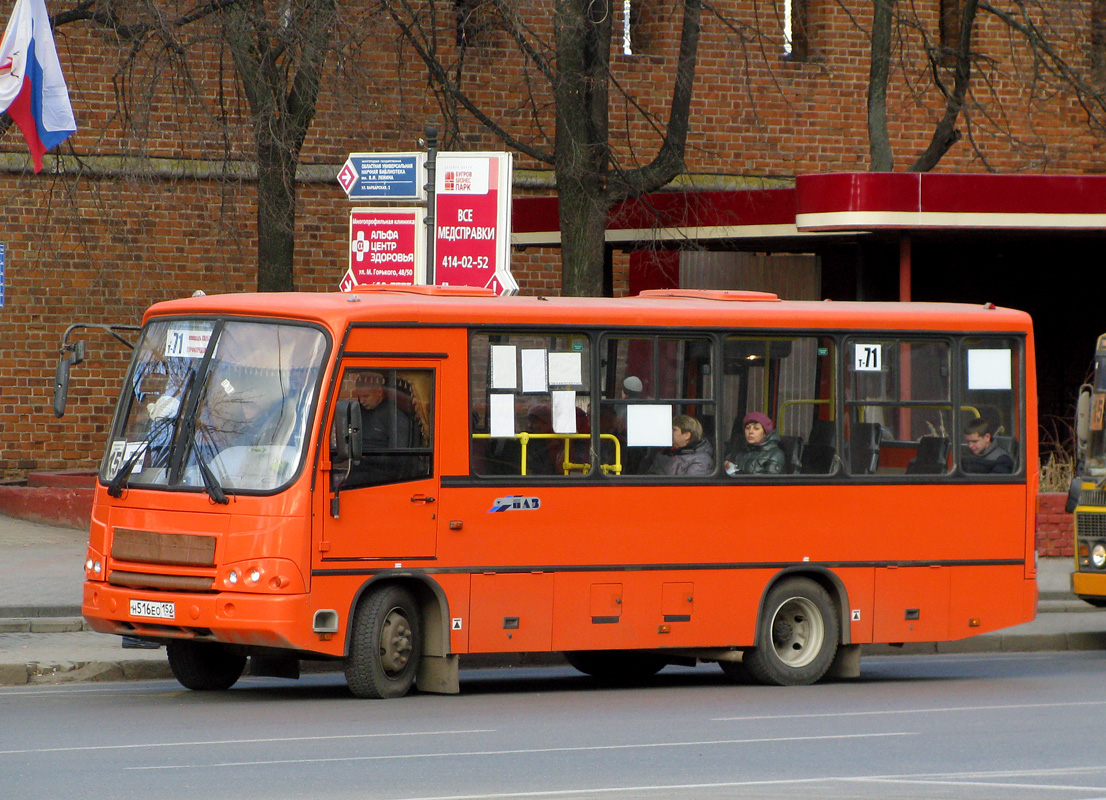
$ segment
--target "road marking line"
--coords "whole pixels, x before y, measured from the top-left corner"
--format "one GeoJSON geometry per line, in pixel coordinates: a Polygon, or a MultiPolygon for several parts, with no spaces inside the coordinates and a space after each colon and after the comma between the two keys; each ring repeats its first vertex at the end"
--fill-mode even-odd
{"type": "Polygon", "coordinates": [[[873,733],[778,737],[627,744],[475,751],[418,753],[385,755],[264,760],[199,764],[163,765],[125,767],[129,770],[163,770],[176,769],[309,764],[418,759],[539,754],[684,747],[741,744],[757,744],[805,741],[820,741],[907,736],[918,735],[913,732],[873,733]]]}
{"type": "Polygon", "coordinates": [[[43,748],[14,750],[0,750],[0,755],[19,755],[67,752],[121,750],[135,749],[238,745],[243,744],[274,744],[296,742],[314,742],[346,740],[463,734],[494,733],[495,729],[474,729],[472,730],[455,730],[400,732],[369,734],[358,734],[317,736],[198,741],[172,742],[43,748]]]}
{"type": "Polygon", "coordinates": [[[863,778],[839,779],[860,783],[880,783],[918,785],[922,786],[935,785],[959,786],[966,787],[972,786],[981,787],[1017,789],[1037,789],[1078,791],[1087,792],[1103,792],[1106,787],[1053,784],[1042,784],[988,781],[922,779],[865,777],[863,778]]]}
{"type": "Polygon", "coordinates": [[[713,722],[732,721],[745,721],[828,718],[890,715],[987,711],[1070,707],[1074,706],[1085,707],[1095,705],[1106,705],[1106,701],[1072,701],[1068,702],[1024,704],[1017,704],[947,707],[839,712],[812,714],[773,714],[710,718],[713,722]]]}

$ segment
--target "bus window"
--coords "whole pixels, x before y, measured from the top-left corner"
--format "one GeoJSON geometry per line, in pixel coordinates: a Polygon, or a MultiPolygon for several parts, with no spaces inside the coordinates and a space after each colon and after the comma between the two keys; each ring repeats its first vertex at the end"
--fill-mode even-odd
{"type": "Polygon", "coordinates": [[[963,340],[961,347],[960,421],[961,425],[961,469],[968,474],[1002,474],[1008,471],[1017,471],[1024,434],[1019,428],[1019,346],[1015,340],[996,338],[972,338],[963,340]],[[978,438],[982,434],[984,439],[989,434],[994,448],[984,453],[976,453],[967,443],[968,438],[978,438]],[[1004,453],[1009,455],[1013,463],[995,468],[995,462],[1004,453]]]}
{"type": "Polygon", "coordinates": [[[673,445],[673,421],[682,415],[694,419],[705,443],[692,442],[689,446],[697,450],[694,473],[701,476],[708,461],[712,472],[715,459],[716,406],[713,396],[710,340],[701,337],[631,336],[605,336],[601,345],[602,358],[603,394],[599,423],[601,464],[604,473],[617,475],[663,474],[664,468],[657,456],[673,445]]]}
{"type": "Polygon", "coordinates": [[[845,356],[846,388],[845,442],[849,451],[844,463],[852,475],[887,474],[944,474],[950,470],[954,423],[951,389],[950,345],[944,341],[923,341],[891,338],[884,336],[858,336],[848,339],[845,356]]]}
{"type": "Polygon", "coordinates": [[[362,437],[361,457],[341,484],[343,489],[430,478],[433,473],[432,455],[433,385],[434,375],[432,370],[416,369],[356,368],[346,370],[343,376],[340,398],[357,400],[361,407],[362,437]]]}
{"type": "Polygon", "coordinates": [[[590,399],[591,368],[590,343],[586,334],[497,333],[475,333],[470,344],[473,408],[472,415],[472,471],[479,475],[524,475],[529,477],[582,476],[592,470],[590,399]]]}
{"type": "Polygon", "coordinates": [[[830,337],[794,336],[764,337],[734,336],[725,340],[723,364],[723,447],[727,459],[732,460],[747,449],[743,422],[746,414],[756,411],[765,414],[772,421],[785,457],[784,473],[826,474],[834,471],[837,451],[834,418],[834,343],[830,337]]]}

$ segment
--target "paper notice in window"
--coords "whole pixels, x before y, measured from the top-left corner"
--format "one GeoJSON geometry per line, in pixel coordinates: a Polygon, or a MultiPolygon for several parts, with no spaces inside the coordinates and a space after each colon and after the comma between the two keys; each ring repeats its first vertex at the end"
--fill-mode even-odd
{"type": "Polygon", "coordinates": [[[492,437],[513,437],[515,433],[515,396],[511,394],[492,394],[490,398],[489,415],[490,419],[489,432],[492,437]]]}
{"type": "Polygon", "coordinates": [[[546,392],[548,388],[547,363],[547,351],[543,349],[525,349],[521,351],[522,363],[522,392],[527,393],[546,392]]]}
{"type": "Polygon", "coordinates": [[[548,353],[549,381],[550,385],[578,385],[582,383],[582,359],[580,353],[548,353]]]}
{"type": "Polygon", "coordinates": [[[515,390],[517,386],[516,355],[517,347],[510,345],[491,346],[491,388],[501,390],[515,390]]]}
{"type": "Polygon", "coordinates": [[[968,350],[968,390],[1012,390],[1012,351],[1007,349],[968,350]]]}
{"type": "Polygon", "coordinates": [[[673,411],[671,405],[629,405],[627,409],[627,446],[669,446],[673,445],[672,432],[673,411]]]}
{"type": "Polygon", "coordinates": [[[577,433],[576,420],[576,391],[571,391],[551,391],[553,432],[566,434],[577,433]]]}

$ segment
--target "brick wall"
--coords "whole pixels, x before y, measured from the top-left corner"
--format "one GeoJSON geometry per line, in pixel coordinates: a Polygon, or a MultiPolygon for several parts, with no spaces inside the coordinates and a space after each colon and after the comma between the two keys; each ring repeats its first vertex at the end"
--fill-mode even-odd
{"type": "Polygon", "coordinates": [[[1066,493],[1042,493],[1039,497],[1039,511],[1036,518],[1036,540],[1038,554],[1043,557],[1074,557],[1074,516],[1064,510],[1068,497],[1066,493]]]}
{"type": "MultiPolygon", "coordinates": [[[[70,322],[137,323],[149,304],[201,288],[210,293],[248,290],[255,285],[256,233],[253,187],[250,180],[214,175],[227,159],[236,167],[250,161],[253,145],[246,104],[224,53],[205,39],[213,31],[193,28],[183,40],[190,56],[161,71],[144,65],[120,73],[126,47],[82,22],[58,29],[58,49],[69,81],[79,130],[60,150],[69,155],[64,173],[33,175],[22,166],[26,148],[14,127],[0,138],[0,191],[6,199],[0,241],[7,246],[5,305],[0,311],[0,477],[21,476],[29,471],[93,466],[98,460],[128,352],[103,337],[89,333],[90,358],[74,371],[69,414],[59,422],[49,413],[52,378],[60,336],[70,322]],[[115,87],[127,86],[150,101],[123,112],[115,87]],[[168,179],[144,172],[146,158],[157,158],[168,179]],[[120,173],[121,158],[137,166],[120,173]]],[[[707,179],[866,169],[868,148],[865,120],[870,2],[812,3],[809,62],[785,62],[777,17],[763,1],[722,0],[714,5],[727,21],[705,12],[686,160],[688,171],[707,179]]],[[[442,104],[427,88],[425,68],[372,1],[346,1],[316,116],[300,161],[333,176],[349,151],[414,150],[427,122],[439,125],[445,149],[503,149],[498,140],[466,114],[453,125],[441,115],[442,104]]],[[[942,163],[941,170],[1100,171],[1099,140],[1089,130],[1077,101],[1039,73],[993,16],[981,15],[976,43],[978,90],[961,121],[965,136],[942,163]]],[[[656,152],[666,114],[679,31],[676,5],[644,3],[634,56],[614,55],[612,68],[620,85],[634,94],[632,103],[611,89],[613,156],[619,165],[642,163],[656,152]]],[[[554,128],[550,94],[536,70],[516,53],[504,32],[488,27],[468,49],[459,81],[522,141],[548,152],[554,128]]],[[[892,142],[899,170],[924,148],[944,106],[929,81],[922,36],[936,39],[936,2],[916,4],[917,26],[900,31],[888,99],[892,142]]],[[[345,271],[349,204],[333,178],[299,184],[295,281],[301,291],[331,291],[345,271]]],[[[1086,68],[1090,3],[1047,0],[1033,6],[1050,17],[1038,21],[1077,68],[1086,68]]],[[[524,294],[554,294],[560,290],[557,250],[532,249],[514,254],[513,267],[524,294]]],[[[440,50],[445,61],[458,55],[451,2],[442,5],[440,50]]],[[[518,5],[536,30],[549,33],[551,0],[518,5]]],[[[630,256],[615,254],[615,295],[627,293],[630,256]]],[[[516,170],[549,166],[519,154],[516,170]]]]}

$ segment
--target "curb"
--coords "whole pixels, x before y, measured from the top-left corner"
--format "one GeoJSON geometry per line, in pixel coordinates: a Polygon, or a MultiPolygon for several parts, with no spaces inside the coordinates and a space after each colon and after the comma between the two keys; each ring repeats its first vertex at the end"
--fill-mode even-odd
{"type": "Polygon", "coordinates": [[[21,617],[8,618],[0,615],[0,633],[65,633],[92,630],[81,616],[74,617],[70,616],[58,617],[49,616],[21,617]]]}
{"type": "MultiPolygon", "coordinates": [[[[862,656],[934,655],[995,653],[1106,650],[1106,631],[1032,634],[989,634],[962,640],[933,643],[907,643],[900,647],[889,645],[863,645],[862,656]]],[[[0,664],[0,686],[53,685],[76,682],[104,682],[150,680],[172,680],[173,675],[166,660],[132,660],[122,659],[117,661],[61,662],[54,663],[0,664]]],[[[560,653],[525,654],[504,653],[462,657],[461,670],[522,667],[559,667],[568,664],[560,653]]],[[[341,662],[304,662],[303,674],[312,674],[341,671],[341,662]]]]}
{"type": "Polygon", "coordinates": [[[41,685],[52,685],[74,682],[104,682],[171,679],[173,675],[167,662],[143,660],[114,662],[105,661],[44,663],[34,662],[26,664],[0,664],[0,686],[41,685]]]}

